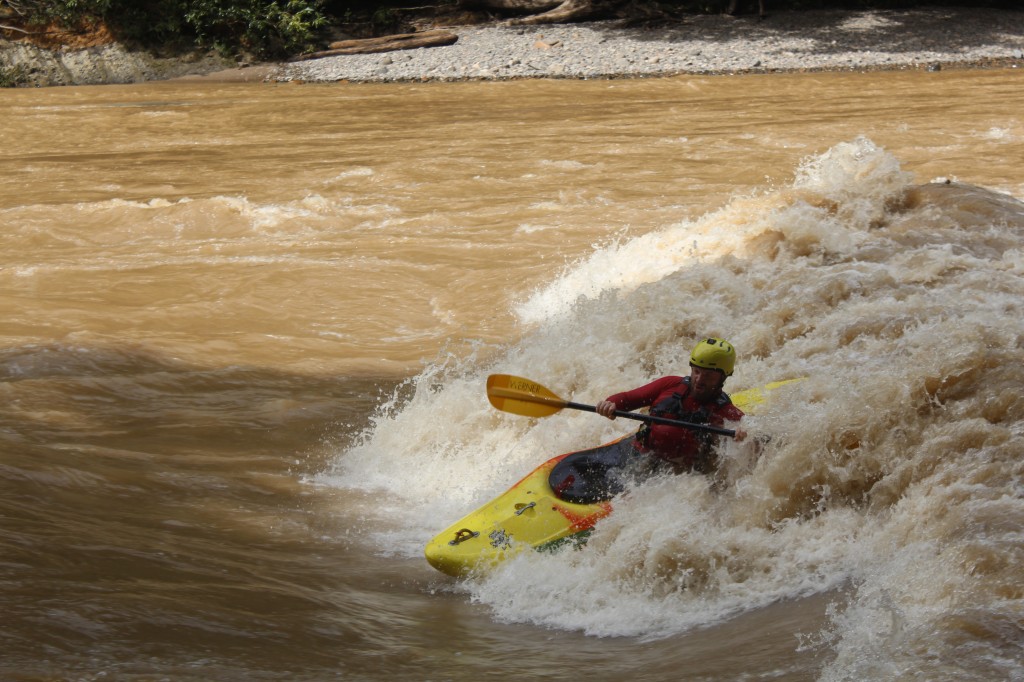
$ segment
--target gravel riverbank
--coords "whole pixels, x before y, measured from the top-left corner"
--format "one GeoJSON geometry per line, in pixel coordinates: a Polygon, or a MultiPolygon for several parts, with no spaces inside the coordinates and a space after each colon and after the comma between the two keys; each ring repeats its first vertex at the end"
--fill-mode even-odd
{"type": "Polygon", "coordinates": [[[583,79],[665,75],[824,70],[850,70],[1004,66],[1024,65],[1024,12],[987,9],[928,8],[905,11],[817,11],[773,13],[763,20],[752,17],[735,18],[722,15],[691,16],[677,24],[652,28],[631,28],[612,22],[532,26],[485,25],[447,27],[459,37],[454,45],[374,54],[335,56],[277,66],[265,73],[268,80],[319,82],[349,81],[356,82],[491,80],[546,77],[583,79]]]}
{"type": "Polygon", "coordinates": [[[238,68],[212,53],[196,53],[177,58],[165,58],[130,50],[111,40],[82,49],[70,44],[47,48],[34,46],[22,40],[0,39],[0,85],[6,80],[30,86],[129,83],[180,78],[221,81],[362,82],[488,80],[535,78],[615,78],[671,75],[796,71],[1024,67],[1024,11],[946,7],[897,11],[829,11],[775,12],[762,21],[753,16],[691,15],[676,23],[640,28],[614,21],[515,27],[498,23],[441,27],[459,36],[453,45],[369,54],[338,56],[288,63],[272,63],[238,68]]]}

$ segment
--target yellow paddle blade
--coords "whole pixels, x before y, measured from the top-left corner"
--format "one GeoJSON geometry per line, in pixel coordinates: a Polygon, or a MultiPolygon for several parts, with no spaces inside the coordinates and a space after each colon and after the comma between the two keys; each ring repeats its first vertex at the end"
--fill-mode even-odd
{"type": "Polygon", "coordinates": [[[567,405],[567,401],[562,399],[543,386],[525,378],[510,375],[497,374],[488,376],[487,385],[488,400],[496,409],[515,414],[532,417],[546,417],[557,413],[567,405]]]}
{"type": "Polygon", "coordinates": [[[756,411],[756,409],[767,401],[769,392],[779,387],[802,381],[807,377],[773,382],[761,387],[744,390],[730,395],[732,402],[746,413],[750,414],[756,411]]]}

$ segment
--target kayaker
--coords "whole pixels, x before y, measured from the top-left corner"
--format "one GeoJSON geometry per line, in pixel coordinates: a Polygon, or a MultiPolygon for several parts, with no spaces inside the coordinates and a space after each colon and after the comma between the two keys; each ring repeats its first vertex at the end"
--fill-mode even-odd
{"type": "MultiPolygon", "coordinates": [[[[689,356],[690,376],[667,376],[632,390],[614,394],[595,405],[597,413],[614,420],[616,410],[631,411],[648,406],[652,415],[694,423],[703,423],[721,427],[727,422],[739,422],[744,413],[733,404],[723,389],[726,378],[732,375],[735,363],[735,348],[722,338],[707,338],[696,345],[689,356]]],[[[658,424],[645,424],[637,433],[634,443],[635,451],[649,455],[654,469],[667,469],[677,473],[689,471],[710,474],[717,466],[715,447],[718,437],[706,431],[658,424]]],[[[737,426],[735,440],[742,441],[748,434],[737,426]]]]}

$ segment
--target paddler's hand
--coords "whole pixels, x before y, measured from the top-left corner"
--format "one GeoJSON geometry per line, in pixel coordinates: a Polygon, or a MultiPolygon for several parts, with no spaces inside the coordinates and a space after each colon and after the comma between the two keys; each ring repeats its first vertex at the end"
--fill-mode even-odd
{"type": "Polygon", "coordinates": [[[616,418],[615,413],[617,407],[615,403],[607,400],[599,401],[595,407],[597,413],[609,419],[613,420],[616,418]]]}
{"type": "Polygon", "coordinates": [[[746,439],[748,433],[744,429],[740,428],[736,428],[735,431],[734,440],[737,442],[741,442],[746,439]]]}

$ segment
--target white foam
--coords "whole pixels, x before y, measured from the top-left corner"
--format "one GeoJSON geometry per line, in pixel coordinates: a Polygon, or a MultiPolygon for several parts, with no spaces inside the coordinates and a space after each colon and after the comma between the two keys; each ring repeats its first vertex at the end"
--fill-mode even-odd
{"type": "Polygon", "coordinates": [[[340,457],[334,485],[383,489],[402,502],[394,510],[410,554],[455,518],[499,492],[549,456],[602,442],[634,427],[573,412],[538,421],[496,413],[484,399],[484,377],[496,371],[532,377],[566,398],[588,403],[665,374],[685,372],[687,350],[702,335],[725,336],[736,345],[741,359],[728,388],[736,390],[798,375],[811,377],[747,420],[748,430],[773,438],[759,460],[744,446],[730,444],[716,491],[702,477],[682,476],[647,485],[616,502],[616,513],[600,524],[586,550],[553,555],[526,554],[464,588],[500,619],[601,634],[661,638],[782,600],[853,585],[848,605],[835,607],[830,630],[819,635],[838,653],[826,679],[882,679],[894,672],[936,679],[950,655],[966,647],[983,652],[979,669],[991,679],[1021,677],[1017,564],[1024,507],[1020,489],[1024,415],[1023,214],[1018,202],[992,191],[949,184],[916,187],[894,157],[862,137],[802,163],[791,185],[734,200],[713,215],[601,248],[534,295],[518,311],[528,330],[513,346],[430,366],[411,384],[408,398],[387,407],[362,442],[340,457]]]}

